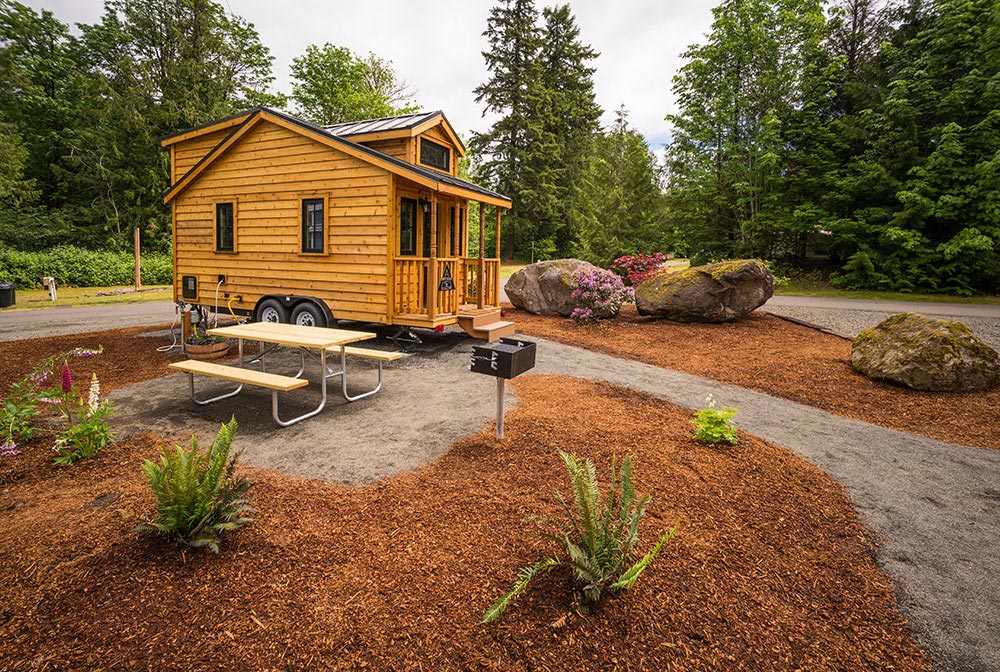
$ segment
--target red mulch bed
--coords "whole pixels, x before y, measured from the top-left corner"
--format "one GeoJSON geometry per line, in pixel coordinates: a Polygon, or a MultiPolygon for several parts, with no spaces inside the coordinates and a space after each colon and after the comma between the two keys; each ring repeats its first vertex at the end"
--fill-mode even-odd
{"type": "Polygon", "coordinates": [[[973,393],[944,393],[919,391],[873,381],[854,371],[850,364],[851,342],[760,312],[731,324],[686,324],[638,316],[634,306],[625,306],[618,318],[580,326],[567,318],[534,315],[508,306],[508,318],[516,321],[519,332],[712,379],[805,404],[845,417],[964,445],[1000,449],[1000,389],[973,393]]]}
{"type": "Polygon", "coordinates": [[[54,669],[441,670],[930,670],[929,664],[897,610],[893,586],[873,562],[873,537],[858,520],[843,488],[789,451],[744,434],[736,447],[707,447],[691,440],[690,412],[640,393],[580,380],[527,375],[515,382],[519,404],[507,415],[507,439],[499,446],[488,430],[454,444],[442,458],[421,471],[363,488],[306,480],[263,469],[242,469],[256,484],[258,521],[226,537],[218,557],[129,531],[152,511],[153,502],[140,473],[141,460],[157,455],[156,436],[137,436],[69,469],[52,466],[47,436],[40,436],[20,455],[0,462],[0,670],[54,669]],[[567,487],[557,447],[591,458],[605,477],[613,454],[633,456],[638,490],[654,496],[641,526],[644,550],[680,517],[683,527],[631,591],[613,596],[588,616],[572,610],[570,577],[558,571],[542,577],[493,627],[478,624],[485,608],[511,584],[519,567],[542,557],[551,548],[522,520],[528,513],[559,515],[551,490],[567,487]]]}
{"type": "Polygon", "coordinates": [[[103,353],[92,358],[88,357],[75,358],[69,361],[74,381],[85,389],[89,384],[92,373],[98,373],[102,396],[111,390],[165,375],[169,372],[165,366],[170,362],[186,358],[177,349],[167,353],[156,352],[157,348],[169,344],[169,340],[157,337],[142,337],[138,334],[167,329],[168,325],[144,326],[80,334],[73,334],[4,342],[0,342],[0,393],[6,394],[9,383],[20,379],[43,359],[77,348],[96,349],[103,346],[103,353]]]}

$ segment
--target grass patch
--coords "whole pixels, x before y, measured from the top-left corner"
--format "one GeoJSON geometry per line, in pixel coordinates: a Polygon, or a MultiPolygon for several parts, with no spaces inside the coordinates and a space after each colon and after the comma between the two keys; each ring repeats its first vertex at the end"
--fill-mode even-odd
{"type": "Polygon", "coordinates": [[[514,273],[523,268],[524,268],[525,264],[501,264],[500,271],[500,279],[507,279],[514,273]]]}
{"type": "Polygon", "coordinates": [[[3,310],[31,310],[67,306],[78,306],[157,302],[172,300],[171,286],[144,287],[140,292],[136,293],[132,286],[111,286],[109,287],[59,287],[57,291],[58,301],[50,301],[47,289],[16,289],[16,305],[3,310]],[[102,297],[98,294],[109,294],[102,297]]]}
{"type": "Polygon", "coordinates": [[[968,297],[944,294],[923,294],[883,291],[838,289],[827,284],[801,279],[792,279],[775,289],[775,295],[796,296],[808,296],[824,298],[834,298],[916,302],[933,302],[971,304],[982,304],[995,305],[1000,304],[1000,296],[986,295],[968,297]]]}

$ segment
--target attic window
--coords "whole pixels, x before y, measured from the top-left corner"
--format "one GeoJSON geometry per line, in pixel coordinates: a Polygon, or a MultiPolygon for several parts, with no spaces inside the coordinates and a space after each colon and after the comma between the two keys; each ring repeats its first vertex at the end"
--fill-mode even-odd
{"type": "Polygon", "coordinates": [[[446,147],[428,140],[425,138],[421,138],[420,149],[420,163],[435,168],[445,171],[450,171],[450,150],[446,147]]]}

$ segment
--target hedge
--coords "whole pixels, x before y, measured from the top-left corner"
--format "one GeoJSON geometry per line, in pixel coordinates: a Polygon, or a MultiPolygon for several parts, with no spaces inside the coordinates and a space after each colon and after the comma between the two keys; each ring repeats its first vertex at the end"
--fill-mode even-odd
{"type": "MultiPolygon", "coordinates": [[[[95,287],[132,284],[134,280],[134,258],[131,253],[106,251],[88,250],[71,246],[61,246],[38,252],[26,252],[0,248],[0,282],[14,282],[17,288],[41,288],[40,276],[52,276],[60,286],[95,287]]],[[[170,254],[148,254],[141,257],[141,279],[144,285],[169,285],[172,281],[172,260],[170,254]]]]}

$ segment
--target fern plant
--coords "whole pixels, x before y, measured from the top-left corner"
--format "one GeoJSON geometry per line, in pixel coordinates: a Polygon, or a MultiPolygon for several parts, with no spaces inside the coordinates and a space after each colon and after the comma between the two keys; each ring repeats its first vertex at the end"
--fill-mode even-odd
{"type": "Polygon", "coordinates": [[[560,450],[559,454],[569,474],[573,496],[573,505],[568,504],[558,491],[556,495],[566,514],[566,521],[541,519],[555,528],[555,532],[546,532],[542,535],[556,543],[564,557],[556,554],[521,569],[512,590],[500,597],[485,613],[482,622],[487,623],[497,620],[516,596],[525,591],[536,575],[567,565],[580,585],[585,602],[598,602],[605,588],[617,591],[632,588],[641,573],[653,562],[663,546],[677,531],[679,523],[661,537],[648,553],[625,570],[626,564],[634,560],[639,539],[638,526],[649,500],[648,496],[639,498],[634,490],[631,462],[627,455],[622,462],[620,474],[616,474],[616,465],[612,459],[609,494],[602,502],[593,463],[589,459],[581,463],[576,457],[560,450]]]}
{"type": "Polygon", "coordinates": [[[247,479],[234,479],[234,471],[241,451],[230,454],[238,423],[233,418],[229,423],[222,426],[207,453],[201,453],[196,437],[192,437],[190,447],[186,449],[177,446],[171,451],[164,446],[159,464],[147,459],[142,468],[156,497],[157,518],[151,523],[137,526],[136,531],[155,531],[193,547],[206,547],[218,554],[221,533],[227,530],[235,530],[252,521],[248,515],[254,511],[250,504],[252,497],[247,494],[252,485],[247,479]]]}

